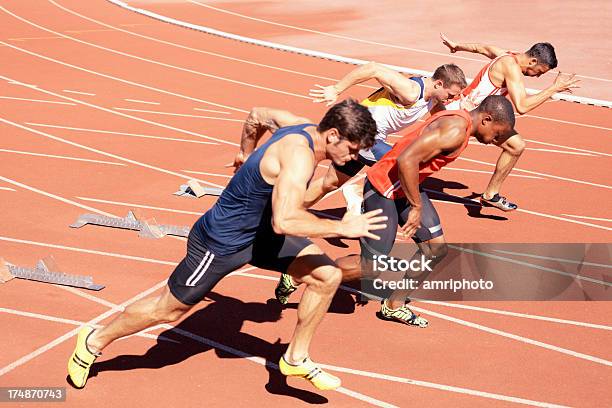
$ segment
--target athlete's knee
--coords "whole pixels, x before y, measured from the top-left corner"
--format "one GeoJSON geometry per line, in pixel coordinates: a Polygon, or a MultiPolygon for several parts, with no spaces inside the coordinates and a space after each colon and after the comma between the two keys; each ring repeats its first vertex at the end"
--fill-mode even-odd
{"type": "Polygon", "coordinates": [[[175,298],[171,293],[167,292],[168,293],[162,293],[157,299],[154,310],[152,314],[153,319],[159,324],[162,323],[168,323],[176,321],[182,317],[185,313],[191,309],[192,305],[186,305],[175,298]]]}
{"type": "Polygon", "coordinates": [[[323,265],[318,267],[313,275],[314,279],[313,282],[313,286],[323,291],[335,291],[340,284],[342,280],[342,270],[334,265],[323,265]]]}
{"type": "Polygon", "coordinates": [[[342,183],[340,181],[335,172],[330,172],[332,173],[327,173],[324,177],[322,185],[322,188],[324,193],[328,193],[337,189],[341,186],[342,183]]]}
{"type": "Polygon", "coordinates": [[[524,151],[526,147],[526,143],[520,134],[516,134],[507,140],[506,147],[507,145],[506,151],[512,155],[517,157],[521,155],[524,151]]]}

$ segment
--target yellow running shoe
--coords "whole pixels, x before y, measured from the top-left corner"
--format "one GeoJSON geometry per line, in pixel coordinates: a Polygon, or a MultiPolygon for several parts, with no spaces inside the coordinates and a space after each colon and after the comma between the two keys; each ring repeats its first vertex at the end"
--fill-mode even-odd
{"type": "Polygon", "coordinates": [[[85,325],[78,333],[76,345],[75,349],[68,362],[68,373],[73,384],[79,389],[84,387],[87,381],[90,369],[96,358],[102,354],[100,353],[92,353],[87,346],[86,342],[95,329],[85,325]]]}
{"type": "Polygon", "coordinates": [[[282,305],[286,305],[288,303],[289,297],[292,293],[298,289],[298,286],[294,284],[292,277],[288,274],[283,273],[280,278],[275,291],[275,297],[282,305]]]}
{"type": "Polygon", "coordinates": [[[381,303],[381,307],[380,314],[383,319],[397,321],[408,325],[417,326],[423,328],[428,327],[428,321],[424,318],[420,316],[415,314],[406,304],[397,309],[392,309],[388,306],[387,299],[384,299],[381,303]]]}
{"type": "Polygon", "coordinates": [[[340,379],[324,371],[307,356],[299,365],[295,365],[288,363],[283,355],[279,362],[279,367],[282,374],[288,376],[301,377],[311,382],[317,389],[324,390],[332,390],[340,387],[341,383],[340,379]]]}

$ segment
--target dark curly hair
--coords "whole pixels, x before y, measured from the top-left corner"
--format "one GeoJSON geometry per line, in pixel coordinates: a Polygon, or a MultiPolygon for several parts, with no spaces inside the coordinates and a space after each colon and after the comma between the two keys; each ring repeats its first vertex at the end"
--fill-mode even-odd
{"type": "Polygon", "coordinates": [[[362,148],[370,148],[374,143],[377,132],[376,124],[369,111],[365,106],[361,105],[355,100],[349,98],[331,107],[320,122],[317,129],[320,133],[333,128],[337,129],[341,137],[352,142],[358,142],[362,148]]]}

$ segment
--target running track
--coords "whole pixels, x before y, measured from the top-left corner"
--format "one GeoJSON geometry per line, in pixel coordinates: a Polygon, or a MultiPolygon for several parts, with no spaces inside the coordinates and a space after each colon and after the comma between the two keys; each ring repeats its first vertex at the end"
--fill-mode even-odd
{"type": "MultiPolygon", "coordinates": [[[[91,274],[108,288],[96,293],[16,280],[0,288],[0,325],[6,334],[0,342],[0,386],[65,386],[65,361],[74,345],[72,336],[81,322],[104,323],[120,307],[160,288],[184,250],[184,239],[144,240],[132,232],[86,227],[77,231],[66,227],[81,213],[94,212],[123,216],[134,206],[165,224],[189,225],[215,201],[211,198],[188,200],[170,195],[185,180],[194,176],[211,185],[225,185],[231,173],[224,165],[232,161],[246,112],[254,105],[284,107],[317,120],[325,110],[304,96],[314,83],[326,84],[346,73],[350,66],[240,43],[158,22],[102,1],[1,1],[0,50],[4,63],[0,73],[2,225],[0,255],[15,264],[28,265],[52,253],[67,273],[91,274]]],[[[612,406],[609,389],[612,360],[610,308],[608,302],[414,303],[431,322],[428,330],[415,330],[376,319],[377,302],[356,308],[349,292],[340,291],[315,340],[312,357],[331,366],[344,380],[341,392],[318,393],[303,381],[285,380],[270,366],[264,369],[262,362],[276,362],[291,333],[295,318],[294,308],[281,311],[265,301],[271,297],[277,276],[269,271],[247,269],[222,281],[211,296],[173,329],[164,326],[115,343],[100,360],[99,372],[83,391],[69,390],[67,405],[210,406],[327,403],[337,406],[481,406],[530,405],[612,406]]],[[[528,149],[504,187],[504,193],[516,200],[524,211],[504,214],[485,209],[476,217],[465,205],[449,202],[445,195],[436,203],[449,242],[610,242],[610,136],[612,117],[609,109],[552,101],[518,120],[518,128],[529,142],[528,149]]],[[[296,35],[293,29],[212,11],[191,2],[134,4],[167,16],[206,25],[213,19],[216,28],[262,39],[296,35]]],[[[495,148],[473,145],[432,186],[459,198],[483,190],[498,152],[495,148]]],[[[355,242],[344,240],[348,249],[320,242],[333,256],[357,249],[355,242]]],[[[338,195],[332,195],[319,204],[320,209],[342,207],[338,195]]],[[[442,57],[420,54],[420,62],[443,63],[442,57]]],[[[363,98],[371,89],[363,85],[351,93],[363,98]]],[[[472,77],[478,68],[465,68],[472,77]]],[[[327,39],[320,36],[321,50],[327,39]]]]}

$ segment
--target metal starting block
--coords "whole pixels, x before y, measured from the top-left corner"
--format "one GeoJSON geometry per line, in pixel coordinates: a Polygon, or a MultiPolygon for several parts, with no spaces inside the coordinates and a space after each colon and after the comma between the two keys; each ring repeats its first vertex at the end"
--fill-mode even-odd
{"type": "Polygon", "coordinates": [[[5,283],[15,278],[38,281],[41,282],[61,285],[81,288],[98,291],[106,287],[102,285],[94,284],[92,276],[73,275],[64,273],[60,271],[52,257],[48,257],[39,261],[35,267],[31,268],[16,266],[8,263],[4,259],[0,258],[0,284],[5,283]]]}
{"type": "Polygon", "coordinates": [[[203,186],[196,180],[190,180],[185,184],[181,185],[179,191],[173,193],[174,195],[183,196],[191,198],[199,198],[205,195],[219,196],[223,192],[224,188],[211,187],[207,187],[203,186]]]}
{"type": "Polygon", "coordinates": [[[133,211],[129,211],[125,218],[117,218],[91,213],[81,215],[74,223],[69,226],[72,228],[79,228],[87,224],[139,231],[139,236],[145,238],[161,238],[166,235],[172,235],[184,237],[188,237],[191,228],[186,226],[162,225],[158,225],[154,219],[144,220],[138,220],[133,211]]]}

